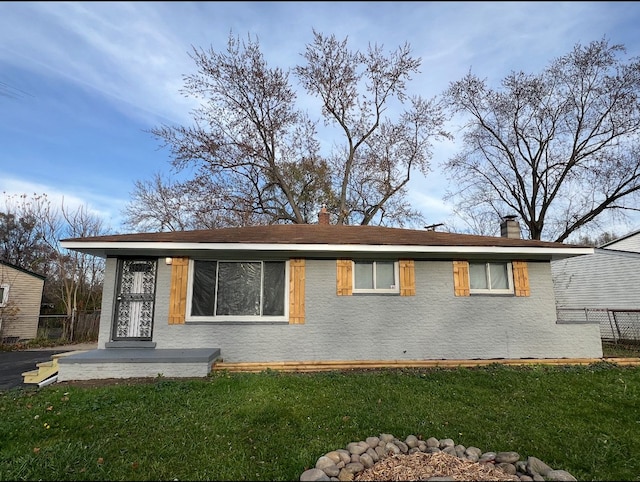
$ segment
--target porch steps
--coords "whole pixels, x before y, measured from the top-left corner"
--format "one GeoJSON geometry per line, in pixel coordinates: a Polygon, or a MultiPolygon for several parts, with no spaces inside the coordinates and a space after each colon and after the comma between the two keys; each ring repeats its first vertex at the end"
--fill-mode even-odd
{"type": "Polygon", "coordinates": [[[57,374],[59,369],[58,360],[62,357],[68,356],[74,354],[83,353],[87,350],[80,350],[78,351],[71,351],[52,355],[51,360],[50,361],[40,362],[36,364],[36,369],[22,373],[24,384],[39,384],[44,381],[57,374]]]}

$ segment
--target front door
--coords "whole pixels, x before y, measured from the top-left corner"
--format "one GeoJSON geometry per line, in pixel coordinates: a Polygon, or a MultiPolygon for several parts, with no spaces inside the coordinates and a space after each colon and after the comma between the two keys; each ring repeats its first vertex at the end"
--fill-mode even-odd
{"type": "Polygon", "coordinates": [[[114,313],[113,340],[150,340],[152,335],[155,290],[156,270],[157,261],[153,259],[121,259],[119,263],[116,302],[114,313]]]}

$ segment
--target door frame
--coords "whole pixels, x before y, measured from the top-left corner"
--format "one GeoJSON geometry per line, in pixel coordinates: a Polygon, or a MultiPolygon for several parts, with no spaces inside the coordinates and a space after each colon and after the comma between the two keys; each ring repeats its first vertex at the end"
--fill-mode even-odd
{"type": "Polygon", "coordinates": [[[110,326],[110,335],[109,339],[114,342],[123,341],[148,341],[152,340],[153,334],[153,330],[155,319],[156,300],[158,267],[158,258],[147,256],[126,256],[117,258],[116,275],[114,290],[113,309],[110,326]],[[151,309],[151,324],[149,336],[141,337],[118,337],[117,333],[121,291],[122,287],[122,278],[125,261],[142,261],[146,262],[153,261],[154,270],[153,291],[151,295],[152,306],[151,309]]]}

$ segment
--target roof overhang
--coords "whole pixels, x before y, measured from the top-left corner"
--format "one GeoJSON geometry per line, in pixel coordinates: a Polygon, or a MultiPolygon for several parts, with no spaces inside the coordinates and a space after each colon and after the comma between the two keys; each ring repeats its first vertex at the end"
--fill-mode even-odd
{"type": "Polygon", "coordinates": [[[377,257],[392,256],[410,256],[427,259],[442,259],[463,256],[473,258],[489,257],[494,258],[521,258],[533,260],[553,260],[576,256],[594,254],[594,248],[586,247],[493,246],[451,246],[332,244],[239,243],[187,243],[165,242],[126,242],[80,241],[68,240],[61,242],[62,247],[76,251],[101,257],[122,256],[154,256],[161,257],[194,256],[212,257],[222,254],[227,256],[256,255],[261,254],[271,256],[302,256],[324,258],[352,255],[377,257]]]}

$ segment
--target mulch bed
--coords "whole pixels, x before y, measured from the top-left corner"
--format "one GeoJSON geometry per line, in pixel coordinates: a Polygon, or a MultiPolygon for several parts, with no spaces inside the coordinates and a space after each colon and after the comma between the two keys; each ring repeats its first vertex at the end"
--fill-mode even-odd
{"type": "Polygon", "coordinates": [[[353,480],[360,481],[422,481],[434,477],[450,477],[454,480],[458,481],[519,481],[518,476],[510,475],[490,463],[480,463],[464,460],[444,452],[431,453],[416,452],[408,455],[400,454],[391,456],[377,462],[371,467],[358,474],[353,480]]]}

